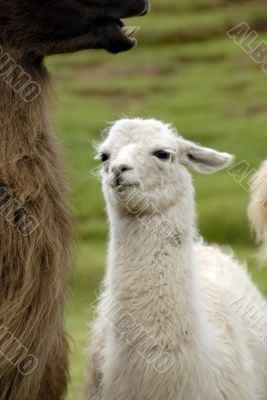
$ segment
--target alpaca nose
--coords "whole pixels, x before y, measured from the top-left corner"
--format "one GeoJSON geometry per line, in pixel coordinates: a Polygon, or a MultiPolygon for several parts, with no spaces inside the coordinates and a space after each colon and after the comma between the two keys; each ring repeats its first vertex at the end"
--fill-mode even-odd
{"type": "Polygon", "coordinates": [[[113,174],[117,177],[121,176],[123,173],[129,171],[133,169],[133,167],[124,163],[125,164],[118,165],[113,167],[112,170],[113,174]]]}

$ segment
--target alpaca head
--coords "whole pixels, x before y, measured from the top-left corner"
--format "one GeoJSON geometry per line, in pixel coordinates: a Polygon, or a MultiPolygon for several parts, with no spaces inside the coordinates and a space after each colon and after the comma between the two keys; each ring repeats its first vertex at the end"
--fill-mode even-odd
{"type": "Polygon", "coordinates": [[[103,188],[108,204],[130,214],[143,213],[163,213],[174,205],[193,203],[193,192],[190,175],[187,170],[188,166],[202,173],[213,173],[227,167],[231,162],[233,157],[227,153],[221,153],[211,149],[201,147],[178,136],[173,127],[156,120],[124,119],[117,122],[112,126],[106,139],[98,148],[98,154],[97,158],[101,159],[103,164],[102,171],[103,188]]]}
{"type": "Polygon", "coordinates": [[[31,54],[42,56],[59,53],[70,52],[83,49],[98,48],[103,48],[111,52],[118,52],[127,50],[133,47],[137,41],[134,39],[135,29],[126,29],[120,19],[147,14],[148,8],[148,0],[41,0],[0,0],[0,44],[4,47],[19,49],[24,55],[31,54]]]}

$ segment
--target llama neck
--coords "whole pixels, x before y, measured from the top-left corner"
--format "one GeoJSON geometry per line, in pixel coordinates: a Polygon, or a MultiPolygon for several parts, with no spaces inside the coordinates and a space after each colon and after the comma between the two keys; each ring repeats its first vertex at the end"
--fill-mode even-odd
{"type": "Polygon", "coordinates": [[[193,252],[194,229],[193,212],[181,214],[177,209],[173,208],[164,215],[164,221],[170,221],[174,235],[166,238],[158,228],[162,222],[162,217],[157,216],[146,219],[130,218],[113,215],[111,219],[111,240],[109,256],[109,266],[106,283],[111,295],[115,300],[125,310],[152,335],[165,335],[169,341],[173,340],[170,350],[177,349],[184,343],[193,347],[191,342],[195,340],[194,333],[198,333],[197,341],[202,340],[201,333],[203,329],[203,316],[201,308],[200,290],[198,290],[193,252]],[[176,331],[176,337],[172,333],[176,331]]]}
{"type": "MultiPolygon", "coordinates": [[[[37,97],[31,96],[17,87],[22,84],[19,77],[20,70],[11,65],[8,74],[1,73],[3,66],[0,61],[0,135],[1,140],[0,153],[0,267],[1,290],[0,295],[0,321],[24,348],[38,359],[38,367],[28,380],[19,380],[17,368],[10,368],[10,360],[14,359],[14,346],[9,346],[2,361],[2,370],[6,371],[7,391],[2,396],[12,396],[13,390],[7,383],[17,382],[17,393],[21,393],[21,398],[40,398],[42,390],[47,390],[42,386],[44,373],[50,370],[49,363],[57,353],[57,369],[60,374],[65,365],[64,354],[60,347],[63,340],[63,309],[66,293],[72,233],[70,212],[66,200],[67,196],[57,144],[49,119],[46,77],[41,67],[34,71],[28,65],[24,66],[32,81],[37,82],[41,89],[37,97]]],[[[1,338],[0,346],[4,345],[5,338],[1,338]]],[[[27,79],[28,75],[24,75],[21,79],[27,79]]]]}
{"type": "Polygon", "coordinates": [[[65,195],[64,181],[61,175],[63,169],[61,164],[60,151],[51,121],[50,114],[49,76],[41,60],[35,60],[35,66],[27,60],[22,60],[18,63],[13,59],[7,59],[5,69],[1,63],[1,47],[0,49],[0,136],[1,140],[0,153],[0,184],[4,184],[20,198],[22,193],[22,201],[25,192],[33,190],[33,181],[35,176],[37,186],[44,186],[44,181],[40,175],[45,176],[50,182],[50,187],[57,187],[56,192],[65,195]],[[49,172],[54,168],[54,176],[49,172]],[[32,161],[37,168],[33,168],[32,161]]]}
{"type": "Polygon", "coordinates": [[[41,65],[36,69],[32,68],[30,64],[22,61],[18,63],[7,53],[3,54],[0,59],[0,89],[1,93],[0,102],[0,118],[1,140],[0,157],[1,167],[7,163],[17,162],[21,159],[28,157],[32,158],[35,153],[41,136],[47,131],[51,131],[47,100],[47,82],[46,72],[41,65]]]}

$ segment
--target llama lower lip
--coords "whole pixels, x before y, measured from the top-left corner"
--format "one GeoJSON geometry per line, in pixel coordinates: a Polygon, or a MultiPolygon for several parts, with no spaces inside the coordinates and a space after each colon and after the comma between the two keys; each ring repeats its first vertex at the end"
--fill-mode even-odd
{"type": "Polygon", "coordinates": [[[140,29],[140,27],[138,26],[131,26],[125,25],[120,19],[114,21],[119,27],[123,35],[127,37],[127,38],[131,40],[135,40],[135,38],[140,29]]]}
{"type": "Polygon", "coordinates": [[[140,27],[136,26],[128,26],[124,25],[126,26],[121,27],[121,31],[127,38],[131,40],[135,40],[135,38],[140,29],[140,27]]]}

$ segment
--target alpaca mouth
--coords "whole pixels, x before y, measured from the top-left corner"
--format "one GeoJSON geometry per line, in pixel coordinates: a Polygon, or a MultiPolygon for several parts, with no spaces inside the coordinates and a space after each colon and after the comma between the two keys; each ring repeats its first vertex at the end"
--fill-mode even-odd
{"type": "Polygon", "coordinates": [[[111,181],[111,188],[117,192],[121,193],[131,189],[136,188],[136,190],[139,186],[139,184],[135,182],[128,182],[123,180],[119,177],[116,178],[111,181]]]}
{"type": "Polygon", "coordinates": [[[139,186],[136,184],[122,184],[120,185],[116,187],[115,186],[116,192],[117,192],[121,193],[127,191],[131,189],[137,189],[139,186]]]}

